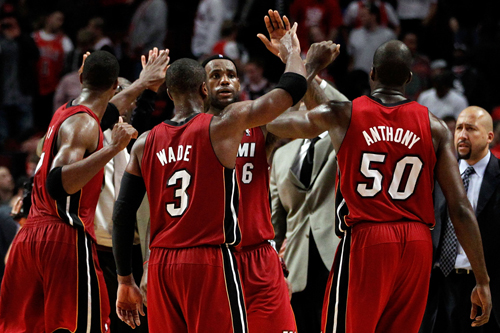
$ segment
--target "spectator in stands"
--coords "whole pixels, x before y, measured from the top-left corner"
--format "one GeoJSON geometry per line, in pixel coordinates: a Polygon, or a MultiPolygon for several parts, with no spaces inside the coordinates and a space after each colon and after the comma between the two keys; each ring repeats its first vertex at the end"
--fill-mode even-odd
{"type": "Polygon", "coordinates": [[[92,32],[95,36],[95,40],[92,49],[97,50],[104,50],[109,52],[115,54],[112,40],[104,34],[105,24],[103,18],[99,17],[95,17],[90,19],[86,28],[88,31],[92,32]]]}
{"type": "Polygon", "coordinates": [[[415,33],[411,32],[404,33],[404,35],[402,40],[412,53],[413,59],[413,63],[411,68],[412,76],[412,80],[408,83],[406,87],[405,94],[407,98],[416,101],[421,92],[429,88],[430,84],[431,72],[430,61],[427,56],[423,55],[418,52],[418,37],[415,33]]]}
{"type": "Polygon", "coordinates": [[[45,130],[51,119],[53,107],[53,99],[56,88],[59,82],[64,68],[65,60],[65,56],[71,52],[74,47],[69,37],[63,33],[62,28],[64,21],[64,14],[59,11],[54,11],[47,16],[42,29],[34,32],[33,37],[37,45],[40,52],[40,57],[38,61],[37,68],[39,88],[39,95],[35,103],[35,123],[40,129],[45,130]]]}
{"type": "Polygon", "coordinates": [[[211,54],[214,46],[220,38],[221,27],[222,27],[225,17],[224,10],[221,10],[223,5],[222,0],[201,0],[198,7],[194,23],[194,31],[191,43],[191,49],[194,56],[200,59],[205,58],[211,54]]]}
{"type": "Polygon", "coordinates": [[[9,169],[3,166],[0,166],[0,207],[9,206],[8,211],[10,213],[10,206],[14,193],[14,189],[15,185],[14,180],[9,169]]]}
{"type": "Polygon", "coordinates": [[[20,226],[14,221],[10,215],[10,211],[0,210],[0,285],[4,274],[5,266],[4,261],[10,246],[20,226]]]}
{"type": "Polygon", "coordinates": [[[264,75],[264,66],[263,62],[259,59],[254,58],[247,63],[244,68],[245,78],[243,83],[241,87],[240,100],[254,100],[265,94],[274,88],[275,84],[271,83],[264,75]]]}
{"type": "Polygon", "coordinates": [[[3,11],[0,15],[0,151],[3,150],[3,146],[6,139],[10,136],[14,136],[19,139],[33,127],[33,107],[32,109],[33,98],[36,93],[36,65],[39,55],[37,47],[33,40],[29,35],[22,32],[17,18],[14,12],[7,12],[3,11]]]}
{"type": "Polygon", "coordinates": [[[428,25],[437,13],[437,4],[438,0],[421,0],[417,1],[413,0],[398,0],[397,13],[400,20],[401,27],[401,31],[403,34],[407,32],[413,32],[420,36],[424,27],[428,25]]]}
{"type": "MultiPolygon", "coordinates": [[[[66,58],[65,65],[64,73],[65,75],[69,73],[77,71],[80,68],[83,55],[88,51],[95,51],[94,46],[96,39],[96,35],[91,31],[87,29],[83,28],[78,31],[77,38],[77,47],[68,54],[66,58]]],[[[54,110],[55,110],[61,105],[54,105],[54,110]]]]}
{"type": "Polygon", "coordinates": [[[389,27],[394,30],[395,34],[398,35],[399,33],[399,28],[400,24],[399,19],[392,5],[384,1],[378,0],[362,0],[358,1],[352,1],[347,8],[345,12],[343,17],[345,25],[354,28],[360,28],[362,24],[360,16],[360,8],[371,6],[369,5],[374,4],[379,8],[380,14],[380,22],[381,26],[389,27]]]}
{"type": "Polygon", "coordinates": [[[134,63],[134,79],[138,77],[142,67],[140,59],[142,55],[146,55],[148,51],[154,48],[163,49],[164,42],[167,30],[167,6],[165,0],[146,0],[139,6],[133,15],[129,31],[129,41],[130,45],[129,54],[134,63]]]}
{"type": "Polygon", "coordinates": [[[369,6],[361,8],[359,14],[363,26],[350,32],[347,49],[349,54],[351,57],[351,69],[356,70],[358,69],[370,73],[373,61],[373,57],[376,49],[382,44],[388,41],[397,38],[393,31],[386,27],[380,26],[380,9],[374,4],[370,4],[369,6]]]}
{"type": "Polygon", "coordinates": [[[299,39],[302,53],[306,54],[310,45],[309,40],[311,27],[319,27],[327,40],[335,40],[338,33],[338,29],[342,24],[342,15],[338,0],[302,0],[300,1],[294,1],[290,7],[290,15],[292,20],[298,23],[297,35],[299,39]]]}
{"type": "Polygon", "coordinates": [[[470,65],[467,52],[468,52],[467,47],[463,44],[455,43],[453,53],[453,60],[451,70],[455,77],[454,84],[454,88],[465,96],[470,104],[474,105],[479,103],[478,93],[477,89],[478,85],[478,75],[477,70],[470,65]]]}
{"type": "Polygon", "coordinates": [[[249,56],[245,48],[242,44],[237,42],[238,28],[236,24],[233,21],[225,20],[221,28],[221,39],[213,46],[212,54],[222,54],[234,60],[234,61],[239,72],[243,67],[248,61],[249,56]]]}
{"type": "Polygon", "coordinates": [[[433,85],[434,87],[421,93],[417,101],[428,108],[434,115],[440,118],[450,115],[457,118],[461,111],[465,109],[468,105],[467,99],[453,88],[454,75],[449,71],[444,71],[444,72],[433,77],[433,85]]]}

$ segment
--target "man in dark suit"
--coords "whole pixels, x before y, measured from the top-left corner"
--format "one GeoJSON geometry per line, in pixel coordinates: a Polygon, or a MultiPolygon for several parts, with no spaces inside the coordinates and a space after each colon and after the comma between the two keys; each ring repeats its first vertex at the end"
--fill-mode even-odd
{"type": "Polygon", "coordinates": [[[463,110],[458,117],[455,132],[455,145],[459,159],[459,167],[469,200],[476,215],[482,238],[486,264],[490,279],[490,285],[493,304],[496,303],[489,323],[481,327],[471,328],[472,320],[467,319],[470,312],[470,293],[476,283],[466,254],[456,239],[455,231],[450,227],[446,202],[439,187],[435,189],[435,199],[436,227],[433,231],[434,259],[434,267],[432,271],[427,307],[420,331],[422,333],[437,332],[441,333],[482,332],[500,332],[500,268],[500,224],[497,217],[500,212],[500,160],[489,152],[489,143],[494,139],[492,117],[482,108],[472,106],[463,110]]]}

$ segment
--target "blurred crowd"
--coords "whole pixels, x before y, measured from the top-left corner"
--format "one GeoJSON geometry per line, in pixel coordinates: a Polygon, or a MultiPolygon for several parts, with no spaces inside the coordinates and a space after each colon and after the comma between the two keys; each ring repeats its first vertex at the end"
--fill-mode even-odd
{"type": "MultiPolygon", "coordinates": [[[[454,128],[456,117],[467,105],[479,105],[493,114],[496,132],[500,131],[500,83],[496,75],[500,72],[500,2],[478,0],[472,5],[467,0],[359,0],[279,0],[265,1],[243,0],[51,0],[0,0],[0,203],[7,212],[22,192],[24,183],[34,172],[37,162],[36,147],[56,109],[79,94],[80,86],[78,71],[85,51],[106,50],[118,57],[121,66],[120,76],[134,81],[141,71],[140,57],[154,47],[170,49],[171,60],[186,57],[202,60],[213,54],[224,54],[235,60],[242,85],[240,99],[255,99],[272,89],[283,69],[281,62],[267,51],[256,35],[265,32],[263,18],[269,8],[276,8],[293,22],[299,22],[298,35],[304,56],[312,43],[324,40],[332,40],[341,45],[341,54],[333,64],[321,73],[322,78],[332,83],[350,100],[369,93],[369,74],[374,51],[380,44],[392,39],[401,39],[413,53],[413,78],[407,89],[407,97],[424,105],[454,128]]],[[[154,111],[152,125],[172,116],[174,111],[163,86],[159,92],[154,111]]],[[[493,143],[492,152],[500,157],[500,146],[497,138],[493,143]]]]}

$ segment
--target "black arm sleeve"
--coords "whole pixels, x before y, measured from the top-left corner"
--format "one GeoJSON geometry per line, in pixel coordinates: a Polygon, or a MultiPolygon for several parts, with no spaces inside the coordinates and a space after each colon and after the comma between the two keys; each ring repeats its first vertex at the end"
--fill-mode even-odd
{"type": "MultiPolygon", "coordinates": [[[[132,113],[131,120],[131,124],[138,132],[138,136],[139,136],[146,131],[151,129],[151,119],[155,106],[155,101],[158,94],[152,90],[146,89],[140,96],[137,101],[136,107],[132,113]]],[[[127,147],[129,154],[136,139],[132,139],[127,147]]]]}
{"type": "Polygon", "coordinates": [[[129,173],[125,172],[121,182],[120,192],[118,198],[115,203],[113,213],[113,232],[112,237],[113,245],[112,247],[117,269],[117,273],[122,276],[126,276],[132,273],[132,249],[137,211],[143,200],[146,190],[144,182],[142,177],[136,176],[129,173]]]}

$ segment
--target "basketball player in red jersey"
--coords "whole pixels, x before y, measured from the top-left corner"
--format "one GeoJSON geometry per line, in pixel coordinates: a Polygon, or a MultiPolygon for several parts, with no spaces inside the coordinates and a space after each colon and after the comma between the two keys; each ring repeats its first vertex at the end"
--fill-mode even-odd
{"type": "Polygon", "coordinates": [[[340,173],[338,198],[345,198],[337,206],[338,221],[336,227],[343,236],[337,252],[325,297],[323,313],[323,333],[341,332],[358,333],[381,332],[418,332],[425,306],[432,262],[432,244],[429,228],[434,225],[432,193],[435,176],[441,186],[449,205],[449,212],[460,243],[471,258],[477,284],[471,295],[473,327],[483,325],[489,320],[491,305],[489,278],[485,267],[481,240],[475,217],[465,193],[452,149],[453,145],[446,125],[420,104],[404,99],[404,88],[411,78],[411,54],[407,47],[399,41],[390,41],[379,47],[374,56],[371,78],[372,93],[349,102],[328,101],[309,112],[301,111],[279,116],[267,129],[277,135],[285,135],[292,127],[294,136],[310,138],[328,129],[337,155],[340,173]]]}
{"type": "MultiPolygon", "coordinates": [[[[142,308],[142,297],[130,274],[130,248],[132,244],[134,212],[140,203],[139,196],[146,188],[150,202],[159,203],[151,206],[151,253],[149,261],[148,283],[149,327],[152,332],[248,332],[245,304],[239,275],[232,248],[240,243],[241,233],[237,216],[238,189],[236,178],[241,176],[234,169],[240,144],[248,129],[264,125],[301,99],[307,87],[295,26],[280,42],[280,55],[286,63],[286,69],[276,89],[256,100],[230,104],[219,116],[203,113],[208,94],[205,69],[193,60],[183,59],[174,62],[167,71],[166,83],[177,112],[172,121],[166,121],[140,137],[133,148],[130,161],[123,179],[119,198],[115,204],[113,238],[120,284],[117,303],[118,315],[132,326],[139,324],[139,312],[142,308]]],[[[292,317],[290,329],[295,329],[292,317]]],[[[226,98],[231,94],[221,92],[226,98]]]]}
{"type": "MultiPolygon", "coordinates": [[[[93,221],[97,202],[103,181],[103,166],[115,155],[126,146],[137,133],[131,126],[122,122],[114,126],[111,144],[103,149],[103,136],[99,124],[111,98],[114,94],[118,84],[117,78],[119,70],[117,59],[108,52],[97,51],[87,57],[81,74],[82,92],[79,97],[58,109],[54,115],[47,132],[40,161],[35,174],[32,197],[32,206],[27,220],[14,241],[0,294],[0,332],[107,332],[109,325],[109,308],[103,276],[97,261],[93,221]]],[[[167,66],[168,55],[164,52],[154,60],[167,66]]],[[[130,97],[122,96],[117,99],[123,106],[131,103],[130,97]]]]}
{"type": "MultiPolygon", "coordinates": [[[[274,239],[274,231],[271,221],[271,213],[269,199],[269,169],[268,158],[274,146],[276,137],[269,133],[265,126],[246,129],[239,147],[236,163],[237,180],[240,191],[240,199],[238,219],[242,235],[241,243],[236,247],[235,255],[242,283],[247,315],[249,332],[273,333],[293,332],[297,330],[288,294],[288,290],[277,253],[268,241],[274,239]]],[[[235,64],[230,58],[220,55],[215,55],[205,60],[202,64],[206,71],[210,103],[209,114],[220,115],[225,108],[236,101],[240,86],[237,70],[235,64]]],[[[335,48],[325,47],[311,48],[310,64],[312,78],[332,61],[335,48]]]]}

